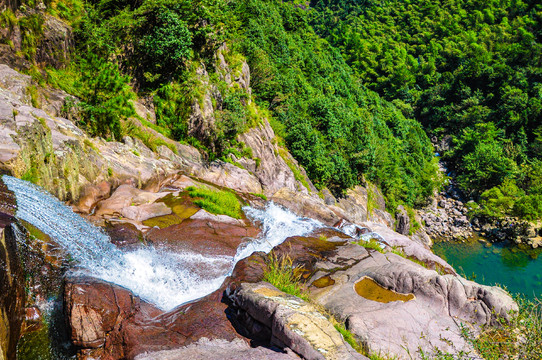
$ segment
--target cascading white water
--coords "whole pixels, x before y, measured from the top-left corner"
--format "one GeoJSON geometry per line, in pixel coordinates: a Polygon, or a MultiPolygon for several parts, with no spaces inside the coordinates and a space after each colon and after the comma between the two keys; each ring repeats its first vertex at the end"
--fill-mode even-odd
{"type": "Polygon", "coordinates": [[[247,215],[252,220],[261,223],[263,236],[239,247],[235,257],[225,256],[206,256],[195,253],[177,253],[150,246],[131,251],[123,251],[111,243],[108,235],[75,213],[68,207],[53,196],[37,186],[25,181],[8,176],[3,176],[3,181],[16,196],[18,207],[16,217],[33,225],[48,235],[68,252],[74,266],[71,272],[85,274],[117,284],[131,290],[134,294],[166,311],[179,305],[206,295],[217,289],[231,272],[236,262],[258,251],[268,252],[275,246],[283,242],[287,237],[304,235],[323,225],[315,220],[300,218],[288,211],[272,203],[268,204],[265,209],[243,208],[247,215]]]}

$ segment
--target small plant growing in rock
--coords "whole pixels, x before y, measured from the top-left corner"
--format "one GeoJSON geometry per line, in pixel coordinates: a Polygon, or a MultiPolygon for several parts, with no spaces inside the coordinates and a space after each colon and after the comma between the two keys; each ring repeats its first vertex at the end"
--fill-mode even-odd
{"type": "Polygon", "coordinates": [[[292,259],[288,256],[279,256],[273,253],[267,257],[267,267],[263,280],[271,284],[280,290],[292,295],[299,297],[305,301],[309,301],[308,295],[301,284],[301,275],[298,268],[294,266],[292,259]]]}

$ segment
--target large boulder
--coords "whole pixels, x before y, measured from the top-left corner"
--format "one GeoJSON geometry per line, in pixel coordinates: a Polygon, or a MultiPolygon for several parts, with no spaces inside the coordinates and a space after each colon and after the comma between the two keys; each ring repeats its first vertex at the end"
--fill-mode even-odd
{"type": "Polygon", "coordinates": [[[241,192],[262,194],[262,186],[257,178],[247,170],[226,162],[220,160],[216,160],[208,165],[208,166],[197,169],[193,172],[194,175],[201,179],[212,183],[216,185],[229,188],[241,192]]]}
{"type": "MultiPolygon", "coordinates": [[[[259,164],[254,164],[241,160],[240,161],[246,167],[255,174],[263,186],[264,192],[267,196],[271,196],[282,188],[285,188],[295,192],[301,192],[307,194],[309,190],[316,192],[316,189],[312,185],[305,174],[302,174],[306,179],[311,189],[307,189],[298,181],[297,181],[293,172],[280,154],[280,150],[276,144],[275,135],[267,119],[264,119],[262,123],[239,136],[239,140],[245,143],[248,147],[252,149],[253,157],[259,159],[259,164]]],[[[286,154],[287,159],[295,166],[295,160],[286,154]]]]}
{"type": "Polygon", "coordinates": [[[305,359],[332,359],[336,360],[359,359],[368,359],[356,352],[343,338],[326,317],[321,314],[316,307],[294,296],[286,294],[268,283],[263,282],[255,284],[243,283],[230,292],[229,297],[235,309],[246,313],[251,321],[244,321],[251,327],[246,331],[253,332],[257,328],[259,333],[264,332],[269,333],[271,345],[290,348],[305,359]]]}
{"type": "Polygon", "coordinates": [[[298,215],[303,217],[307,217],[315,219],[325,224],[330,226],[338,222],[341,218],[337,214],[326,206],[322,199],[301,192],[293,191],[287,188],[282,188],[274,194],[271,200],[287,208],[298,215]]]}
{"type": "MultiPolygon", "coordinates": [[[[159,199],[169,194],[165,192],[160,193],[150,192],[138,189],[132,185],[124,184],[117,188],[110,197],[100,202],[97,207],[96,214],[98,216],[105,216],[122,215],[129,218],[134,219],[138,218],[139,222],[140,221],[153,217],[148,213],[154,209],[153,208],[147,209],[145,207],[141,208],[140,205],[150,205],[159,199]]],[[[163,215],[171,212],[171,210],[167,211],[161,204],[159,210],[160,214],[155,216],[163,215]]]]}
{"type": "MultiPolygon", "coordinates": [[[[453,274],[443,275],[391,252],[381,252],[363,247],[344,238],[333,236],[327,238],[316,235],[312,237],[296,237],[288,239],[274,250],[277,256],[289,256],[295,265],[301,268],[312,299],[340,319],[346,322],[347,327],[370,353],[388,354],[402,359],[421,358],[421,350],[427,356],[433,356],[436,350],[453,353],[466,352],[474,353],[472,347],[461,335],[460,323],[477,329],[481,325],[495,325],[500,317],[507,318],[510,312],[517,311],[517,306],[510,296],[500,288],[479,285],[453,274]]],[[[258,260],[259,255],[255,255],[237,264],[234,274],[243,274],[243,264],[257,269],[265,265],[258,260]]]]}
{"type": "Polygon", "coordinates": [[[220,359],[219,354],[233,356],[233,349],[237,349],[248,359],[258,358],[283,360],[295,358],[291,356],[282,356],[272,357],[273,353],[262,349],[252,352],[246,339],[236,332],[226,315],[227,305],[220,302],[223,288],[196,302],[180,306],[168,312],[164,312],[143,301],[126,289],[100,280],[88,277],[69,277],[66,282],[64,297],[66,314],[70,327],[70,338],[79,348],[78,359],[100,359],[104,360],[125,359],[183,359],[183,354],[189,358],[199,359],[210,354],[216,344],[216,353],[214,359],[220,359]],[[223,350],[223,344],[234,344],[232,351],[223,350]]]}
{"type": "MultiPolygon", "coordinates": [[[[339,249],[335,260],[335,269],[344,266],[339,260],[347,254],[351,256],[358,250],[360,257],[364,259],[347,270],[323,274],[316,274],[309,281],[328,275],[333,281],[333,285],[320,289],[315,289],[314,295],[319,303],[341,318],[347,319],[349,330],[365,343],[371,351],[396,355],[402,359],[421,358],[421,350],[428,356],[433,356],[437,350],[453,353],[464,352],[474,354],[470,345],[462,336],[460,324],[483,325],[496,325],[498,316],[507,317],[509,311],[518,310],[511,297],[499,288],[482,286],[453,275],[439,275],[392,253],[384,254],[374,251],[354,248],[350,245],[339,249]],[[381,298],[371,297],[376,292],[381,292],[381,298]]],[[[329,269],[333,266],[329,261],[324,264],[317,263],[317,267],[324,265],[329,269]]]]}
{"type": "MultiPolygon", "coordinates": [[[[157,246],[164,246],[177,252],[190,252],[210,256],[234,256],[239,245],[250,238],[258,236],[259,230],[251,226],[237,222],[233,223],[229,221],[225,221],[221,222],[203,218],[187,219],[179,224],[174,225],[161,229],[151,229],[147,234],[147,239],[157,246]]],[[[229,218],[234,221],[236,219],[229,218]]]]}

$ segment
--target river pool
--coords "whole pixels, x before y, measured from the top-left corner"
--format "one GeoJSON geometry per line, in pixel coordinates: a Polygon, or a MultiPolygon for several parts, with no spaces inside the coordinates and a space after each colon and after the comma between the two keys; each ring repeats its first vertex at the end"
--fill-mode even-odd
{"type": "Polygon", "coordinates": [[[542,249],[526,248],[506,243],[487,243],[479,241],[474,241],[467,243],[444,242],[435,243],[433,247],[434,253],[443,258],[455,268],[457,272],[467,278],[486,285],[494,285],[498,284],[505,287],[511,294],[520,293],[531,299],[535,297],[542,298],[542,249]]]}

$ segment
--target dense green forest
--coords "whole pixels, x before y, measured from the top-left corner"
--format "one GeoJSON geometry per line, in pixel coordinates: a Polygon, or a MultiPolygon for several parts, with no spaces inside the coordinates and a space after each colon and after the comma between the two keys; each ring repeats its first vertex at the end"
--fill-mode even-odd
{"type": "MultiPolygon", "coordinates": [[[[71,92],[81,98],[82,122],[90,133],[119,140],[123,133],[137,134],[137,130],[122,122],[134,114],[128,99],[151,95],[157,112],[157,129],[173,139],[196,145],[213,159],[244,148],[235,137],[266,118],[318,188],[326,187],[338,195],[348,187],[372,180],[383,190],[392,213],[397,205],[420,206],[440,183],[429,135],[452,136],[452,148],[444,154],[465,193],[482,205],[477,212],[491,216],[513,215],[529,219],[542,218],[542,136],[541,29],[542,6],[533,1],[383,1],[315,0],[311,3],[264,0],[225,1],[221,0],[98,0],[94,1],[63,0],[46,3],[48,12],[72,24],[76,35],[76,56],[65,69],[34,70],[37,78],[71,92]],[[223,102],[216,108],[217,132],[209,139],[196,139],[187,134],[187,123],[192,103],[206,91],[197,80],[197,68],[206,67],[212,83],[221,91],[223,102]],[[224,55],[233,67],[246,60],[251,68],[252,103],[247,102],[246,93],[215,76],[216,54],[224,43],[228,48],[224,55]]],[[[32,18],[25,55],[31,61],[33,37],[39,37],[39,19],[32,18]]],[[[7,24],[16,20],[5,11],[0,20],[7,24]]]]}
{"type": "Polygon", "coordinates": [[[367,1],[337,0],[314,0],[311,23],[319,34],[340,50],[347,62],[364,84],[401,108],[407,117],[413,117],[421,123],[429,134],[439,136],[452,135],[453,149],[444,154],[464,191],[482,205],[481,213],[493,216],[514,215],[529,219],[542,218],[542,5],[539,1],[497,0],[484,1],[478,0],[367,1]]]}
{"type": "Polygon", "coordinates": [[[310,24],[311,12],[303,6],[278,1],[250,0],[231,2],[216,0],[171,0],[121,1],[102,0],[78,5],[57,2],[50,4],[49,10],[72,24],[76,33],[76,59],[63,70],[47,69],[46,81],[80,97],[84,125],[92,134],[119,139],[123,129],[119,124],[130,115],[130,106],[126,100],[136,95],[126,85],[135,84],[139,95],[153,95],[158,125],[165,134],[177,140],[192,143],[208,153],[210,159],[223,156],[239,146],[235,136],[267,117],[284,144],[305,169],[318,188],[326,187],[339,196],[348,187],[368,181],[376,182],[385,193],[391,212],[400,203],[414,206],[422,204],[439,183],[430,142],[419,123],[410,117],[405,117],[399,108],[365,87],[348,65],[339,51],[315,33],[310,24]],[[197,84],[196,70],[204,64],[212,82],[221,92],[224,100],[216,110],[217,132],[211,139],[191,139],[187,133],[187,122],[193,101],[206,91],[197,84]],[[214,74],[215,54],[223,43],[227,44],[226,60],[234,66],[245,58],[251,69],[252,105],[247,105],[245,93],[234,87],[228,87],[214,74]],[[80,9],[80,13],[65,10],[80,9]]]}

